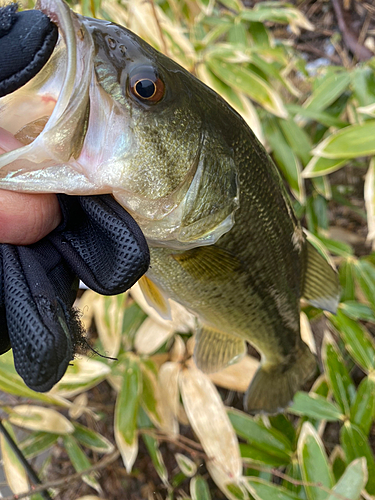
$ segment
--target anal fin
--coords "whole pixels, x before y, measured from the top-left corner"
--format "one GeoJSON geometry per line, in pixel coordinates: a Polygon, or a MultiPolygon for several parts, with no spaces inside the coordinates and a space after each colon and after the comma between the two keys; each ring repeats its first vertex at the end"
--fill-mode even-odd
{"type": "Polygon", "coordinates": [[[240,360],[246,353],[246,343],[241,339],[210,327],[206,325],[200,327],[196,336],[196,340],[194,352],[194,360],[199,369],[206,373],[213,373],[219,371],[229,365],[240,360]]]}
{"type": "Polygon", "coordinates": [[[331,266],[323,256],[315,249],[309,241],[306,241],[306,252],[305,256],[306,260],[305,267],[305,271],[302,284],[302,297],[315,307],[334,313],[336,313],[340,296],[340,289],[338,275],[336,271],[331,266]]]}

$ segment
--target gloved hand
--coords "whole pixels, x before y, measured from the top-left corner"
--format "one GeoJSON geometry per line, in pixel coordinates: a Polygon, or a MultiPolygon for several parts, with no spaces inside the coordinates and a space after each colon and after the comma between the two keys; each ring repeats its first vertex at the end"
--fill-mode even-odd
{"type": "MultiPolygon", "coordinates": [[[[76,345],[80,343],[82,336],[80,323],[76,313],[72,308],[78,288],[78,278],[98,293],[111,295],[123,292],[133,285],[147,270],[149,263],[149,254],[147,244],[139,227],[128,213],[110,195],[92,196],[76,196],[58,195],[64,221],[53,231],[37,243],[28,246],[0,245],[0,355],[12,347],[16,370],[31,389],[43,392],[48,390],[61,379],[74,355],[76,345]]],[[[51,54],[57,39],[57,27],[40,11],[26,11],[18,14],[13,6],[0,8],[0,95],[6,95],[23,85],[41,69],[51,54]],[[20,31],[29,39],[27,52],[19,51],[20,31]],[[3,55],[1,48],[6,38],[6,51],[18,55],[13,58],[3,55]]]]}

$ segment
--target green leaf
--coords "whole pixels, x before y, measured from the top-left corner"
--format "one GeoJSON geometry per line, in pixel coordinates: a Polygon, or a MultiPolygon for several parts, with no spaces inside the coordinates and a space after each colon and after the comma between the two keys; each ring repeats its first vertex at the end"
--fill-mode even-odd
{"type": "Polygon", "coordinates": [[[302,173],[302,178],[311,178],[329,174],[338,170],[346,164],[349,160],[340,158],[338,159],[333,159],[325,158],[318,156],[313,156],[312,158],[302,173]]]}
{"type": "Polygon", "coordinates": [[[101,453],[109,453],[113,451],[114,447],[112,443],[107,439],[103,436],[97,432],[82,425],[76,422],[73,423],[75,429],[73,435],[80,443],[96,452],[101,453]]]}
{"type": "Polygon", "coordinates": [[[375,267],[369,262],[363,259],[361,259],[355,262],[354,267],[355,275],[358,282],[371,307],[375,312],[375,267]]]}
{"type": "Polygon", "coordinates": [[[368,476],[366,487],[367,492],[374,496],[375,492],[375,463],[373,455],[367,439],[365,435],[359,427],[354,424],[348,423],[347,421],[341,429],[340,436],[340,440],[348,461],[352,461],[358,458],[366,457],[368,476]]]}
{"type": "Polygon", "coordinates": [[[334,474],[336,480],[338,481],[340,478],[344,473],[347,466],[347,462],[345,454],[341,446],[337,445],[336,445],[330,456],[330,461],[332,465],[333,474],[334,474]]]}
{"type": "Polygon", "coordinates": [[[292,492],[297,495],[301,498],[305,498],[304,487],[298,482],[302,482],[301,470],[298,462],[294,457],[286,469],[285,473],[287,477],[293,479],[291,480],[296,480],[296,483],[291,482],[290,480],[284,479],[281,485],[286,489],[292,492]]]}
{"type": "Polygon", "coordinates": [[[355,398],[350,410],[350,421],[358,426],[363,431],[366,436],[368,436],[375,413],[375,383],[374,376],[370,375],[362,380],[357,390],[356,398],[355,398]]]}
{"type": "Polygon", "coordinates": [[[59,435],[46,432],[37,431],[29,435],[29,436],[19,443],[19,446],[25,457],[25,458],[29,459],[33,458],[37,456],[54,445],[59,437],[59,435]]]}
{"type": "MultiPolygon", "coordinates": [[[[333,484],[333,477],[323,445],[317,433],[313,427],[309,422],[304,422],[297,445],[298,458],[304,482],[319,484],[326,488],[330,489],[333,484]]],[[[320,487],[316,486],[304,486],[308,500],[326,500],[328,495],[326,491],[320,487]]]]}
{"type": "MultiPolygon", "coordinates": [[[[89,469],[92,465],[74,437],[70,435],[65,435],[63,438],[63,442],[71,462],[76,471],[79,472],[89,469]]],[[[97,480],[93,474],[87,475],[86,474],[82,476],[83,481],[100,493],[101,489],[97,480]]]]}
{"type": "Polygon", "coordinates": [[[330,182],[327,176],[318,176],[320,177],[316,177],[312,178],[312,183],[316,191],[327,200],[330,200],[332,197],[332,191],[330,182]]]}
{"type": "Polygon", "coordinates": [[[350,74],[346,71],[341,72],[328,73],[326,76],[316,82],[316,87],[314,91],[304,104],[305,110],[321,111],[325,109],[337,99],[347,88],[350,82],[350,74]]]}
{"type": "Polygon", "coordinates": [[[352,125],[344,128],[332,134],[322,141],[313,151],[315,155],[331,159],[348,159],[371,155],[375,153],[375,145],[373,139],[375,132],[375,120],[369,120],[361,124],[352,125]]]}
{"type": "Polygon", "coordinates": [[[235,89],[246,94],[252,99],[257,102],[268,111],[280,117],[287,117],[287,112],[278,93],[269,85],[269,83],[253,71],[240,65],[219,60],[220,59],[211,58],[206,61],[207,64],[213,73],[214,73],[228,85],[235,89]]]}
{"type": "Polygon", "coordinates": [[[336,344],[332,337],[330,335],[326,334],[323,341],[322,352],[322,359],[328,383],[332,391],[337,402],[341,408],[344,414],[348,415],[350,411],[350,405],[355,396],[355,387],[336,344]]]}
{"type": "Polygon", "coordinates": [[[301,175],[301,167],[297,157],[286,141],[284,136],[280,129],[276,118],[270,117],[264,122],[264,132],[268,142],[273,150],[273,154],[277,164],[288,183],[296,199],[303,205],[305,201],[305,194],[303,181],[301,175]]]}
{"type": "Polygon", "coordinates": [[[326,238],[319,234],[320,235],[316,235],[316,236],[324,245],[329,252],[333,254],[341,256],[347,258],[352,256],[354,252],[352,247],[349,245],[343,242],[326,238]]]}
{"type": "Polygon", "coordinates": [[[289,490],[271,483],[267,481],[257,478],[245,478],[244,483],[251,495],[257,500],[275,499],[280,500],[300,500],[300,497],[289,490]]]}
{"type": "Polygon", "coordinates": [[[196,476],[190,480],[190,492],[192,499],[193,500],[211,500],[211,497],[208,485],[204,478],[200,476],[196,476]]]}
{"type": "Polygon", "coordinates": [[[309,136],[302,127],[298,126],[294,119],[290,118],[286,120],[282,118],[278,120],[280,126],[290,146],[293,150],[295,154],[299,157],[303,165],[307,165],[311,158],[312,143],[309,136]]]}
{"type": "Polygon", "coordinates": [[[9,352],[2,355],[2,362],[0,366],[0,391],[17,396],[33,400],[40,401],[44,403],[65,407],[71,406],[70,402],[58,396],[35,392],[27,387],[19,375],[15,372],[12,351],[9,352]]]}
{"type": "Polygon", "coordinates": [[[239,443],[240,450],[241,456],[244,462],[249,465],[253,462],[257,463],[264,464],[274,467],[279,467],[285,465],[287,462],[286,458],[280,458],[263,451],[256,447],[245,443],[239,443]]]}
{"type": "Polygon", "coordinates": [[[375,345],[371,336],[365,327],[347,316],[339,309],[336,316],[330,315],[330,321],[337,330],[345,345],[346,349],[354,360],[364,371],[368,372],[375,369],[375,345]]]}
{"type": "Polygon", "coordinates": [[[341,496],[342,496],[349,500],[357,500],[360,498],[361,492],[365,486],[367,481],[367,475],[366,462],[365,458],[360,458],[349,464],[343,475],[335,486],[334,486],[332,494],[326,500],[336,500],[341,496]]]}
{"type": "Polygon", "coordinates": [[[353,69],[355,70],[351,72],[351,79],[353,90],[359,106],[363,107],[371,105],[375,102],[375,76],[374,72],[370,67],[366,66],[353,69]]]}
{"type": "Polygon", "coordinates": [[[115,437],[117,445],[120,451],[126,467],[129,473],[131,469],[137,454],[137,428],[136,424],[142,386],[141,371],[134,355],[128,354],[124,359],[122,365],[123,368],[122,385],[116,401],[114,425],[115,437]]]}
{"type": "Polygon", "coordinates": [[[308,394],[304,392],[297,392],[294,397],[293,404],[288,409],[289,412],[299,415],[308,417],[313,419],[331,421],[338,421],[344,419],[340,409],[337,405],[326,400],[325,398],[313,393],[308,394]]]}
{"type": "Polygon", "coordinates": [[[359,320],[371,322],[375,322],[375,315],[371,308],[363,304],[353,300],[354,301],[348,301],[342,302],[339,306],[342,311],[349,317],[355,320],[359,320]]]}
{"type": "Polygon", "coordinates": [[[147,367],[144,363],[141,364],[142,378],[142,386],[141,401],[142,405],[152,420],[157,425],[161,423],[161,418],[158,409],[158,402],[157,398],[158,392],[158,388],[157,379],[155,375],[152,370],[147,367]]]}
{"type": "Polygon", "coordinates": [[[339,270],[339,274],[341,290],[341,301],[355,301],[355,272],[354,263],[353,259],[346,259],[340,266],[339,270]]]}
{"type": "Polygon", "coordinates": [[[348,123],[343,121],[328,113],[329,112],[316,111],[312,109],[306,109],[301,106],[294,104],[287,104],[286,107],[287,111],[295,115],[318,122],[327,127],[331,127],[342,128],[348,125],[348,123]]]}
{"type": "Polygon", "coordinates": [[[230,420],[237,434],[244,439],[246,439],[250,445],[267,454],[278,458],[285,461],[284,463],[289,463],[292,452],[292,447],[290,441],[280,432],[272,428],[268,429],[262,423],[257,421],[244,413],[234,410],[229,410],[228,413],[230,420]]]}

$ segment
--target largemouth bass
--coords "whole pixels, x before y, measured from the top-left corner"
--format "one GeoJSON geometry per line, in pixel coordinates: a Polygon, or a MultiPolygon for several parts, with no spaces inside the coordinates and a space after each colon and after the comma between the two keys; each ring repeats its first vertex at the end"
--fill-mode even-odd
{"type": "Polygon", "coordinates": [[[246,342],[250,342],[261,353],[261,364],[245,396],[245,408],[250,411],[276,412],[287,405],[295,393],[316,371],[316,360],[300,336],[300,297],[319,307],[335,313],[339,294],[337,275],[331,266],[307,241],[297,220],[277,169],[263,147],[241,117],[218,95],[170,59],[158,52],[129,30],[110,22],[83,17],[72,12],[62,0],[40,0],[37,6],[59,26],[59,41],[50,59],[42,71],[22,88],[0,100],[0,146],[9,152],[0,155],[0,188],[32,192],[57,192],[71,194],[91,194],[110,193],[137,220],[150,246],[151,267],[140,283],[148,301],[167,317],[169,296],[196,314],[198,325],[194,357],[198,367],[207,372],[217,371],[241,358],[246,353],[246,342]],[[16,138],[23,146],[12,150],[16,138]]]}

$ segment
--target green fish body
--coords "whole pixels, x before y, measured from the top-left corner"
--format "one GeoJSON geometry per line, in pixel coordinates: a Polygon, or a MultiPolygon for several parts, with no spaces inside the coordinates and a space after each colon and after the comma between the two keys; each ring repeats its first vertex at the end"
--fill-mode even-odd
{"type": "Polygon", "coordinates": [[[148,240],[151,256],[150,270],[141,282],[146,296],[162,313],[167,314],[167,297],[174,299],[196,315],[198,324],[194,357],[199,368],[207,372],[217,371],[241,358],[246,351],[246,342],[250,342],[261,353],[261,365],[245,396],[245,407],[250,411],[276,412],[288,404],[296,392],[316,370],[315,358],[300,338],[300,298],[305,297],[312,305],[335,312],[339,292],[336,272],[307,241],[297,220],[277,169],[244,120],[218,95],[173,61],[158,52],[134,34],[118,25],[74,14],[62,0],[40,0],[39,8],[56,20],[62,36],[53,55],[40,74],[18,91],[0,100],[0,127],[23,143],[20,147],[0,156],[0,188],[37,192],[62,192],[73,194],[111,193],[135,218],[148,240]]]}

